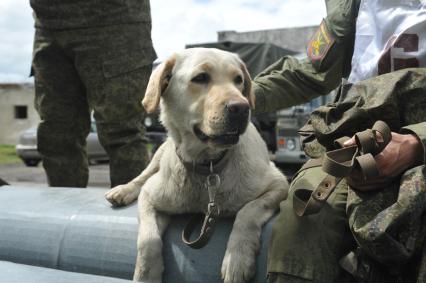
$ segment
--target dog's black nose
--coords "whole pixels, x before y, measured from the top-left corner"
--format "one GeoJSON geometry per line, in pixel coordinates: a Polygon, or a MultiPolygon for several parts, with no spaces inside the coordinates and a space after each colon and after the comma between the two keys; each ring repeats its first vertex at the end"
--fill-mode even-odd
{"type": "Polygon", "coordinates": [[[236,101],[230,101],[225,106],[228,113],[234,116],[247,115],[248,115],[249,111],[249,104],[244,102],[236,101]]]}

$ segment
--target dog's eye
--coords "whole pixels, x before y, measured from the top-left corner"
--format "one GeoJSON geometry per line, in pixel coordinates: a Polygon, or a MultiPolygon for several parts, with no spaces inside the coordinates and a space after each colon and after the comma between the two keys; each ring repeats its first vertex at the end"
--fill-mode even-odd
{"type": "Polygon", "coordinates": [[[242,76],[239,75],[234,78],[234,83],[238,85],[242,83],[243,83],[243,79],[242,76]]]}
{"type": "Polygon", "coordinates": [[[200,73],[191,79],[191,82],[199,84],[206,84],[210,82],[210,77],[208,73],[200,73]]]}

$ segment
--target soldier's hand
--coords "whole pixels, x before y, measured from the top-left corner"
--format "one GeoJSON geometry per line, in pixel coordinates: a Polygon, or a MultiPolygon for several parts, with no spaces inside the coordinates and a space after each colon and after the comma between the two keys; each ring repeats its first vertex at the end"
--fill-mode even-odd
{"type": "MultiPolygon", "coordinates": [[[[423,146],[417,137],[411,134],[400,134],[392,132],[392,138],[388,145],[384,148],[382,152],[378,154],[374,157],[376,161],[380,176],[371,180],[367,180],[367,182],[360,176],[359,172],[354,172],[353,176],[351,175],[348,181],[355,187],[371,187],[378,186],[387,180],[388,183],[391,178],[398,176],[407,170],[421,164],[423,161],[423,146]]],[[[345,143],[344,146],[348,146],[355,145],[355,138],[353,137],[345,143]]],[[[380,142],[381,137],[379,134],[378,138],[380,142]]]]}

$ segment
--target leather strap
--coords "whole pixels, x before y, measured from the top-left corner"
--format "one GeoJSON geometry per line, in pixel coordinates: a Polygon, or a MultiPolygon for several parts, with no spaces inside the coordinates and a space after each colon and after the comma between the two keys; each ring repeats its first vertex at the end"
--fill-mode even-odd
{"type": "Polygon", "coordinates": [[[219,215],[219,211],[217,206],[209,202],[208,211],[203,220],[203,215],[204,214],[197,214],[191,217],[190,221],[187,224],[182,232],[182,241],[187,245],[195,249],[199,249],[205,246],[209,241],[215,229],[216,219],[219,215]],[[202,221],[203,221],[201,229],[199,235],[195,240],[191,241],[190,239],[191,235],[195,229],[202,221]]]}
{"type": "Polygon", "coordinates": [[[322,208],[324,204],[342,178],[337,178],[331,175],[327,175],[325,177],[314,191],[307,189],[298,189],[294,192],[293,199],[293,206],[295,213],[299,216],[309,215],[318,213],[322,208]]]}
{"type": "Polygon", "coordinates": [[[373,126],[373,128],[355,134],[356,145],[342,148],[327,152],[325,154],[322,167],[323,171],[331,175],[338,177],[345,177],[350,175],[355,168],[360,169],[365,179],[366,180],[379,175],[379,171],[373,156],[379,154],[391,140],[391,132],[387,124],[382,121],[377,121],[373,126]],[[377,133],[380,133],[382,137],[383,141],[378,141],[377,133]]]}
{"type": "Polygon", "coordinates": [[[216,195],[221,183],[220,176],[214,172],[213,166],[213,162],[211,162],[209,171],[209,175],[207,176],[205,185],[208,191],[209,198],[209,202],[207,206],[207,212],[203,220],[202,214],[198,214],[193,216],[187,224],[184,229],[182,233],[182,241],[186,244],[192,248],[198,249],[204,247],[209,241],[214,231],[216,220],[220,213],[219,205],[216,202],[216,195]],[[202,221],[201,229],[199,235],[195,240],[191,241],[190,239],[191,235],[195,229],[202,221]]]}
{"type": "MultiPolygon", "coordinates": [[[[345,177],[349,176],[355,168],[360,169],[365,180],[378,176],[379,172],[375,160],[373,156],[381,152],[391,140],[391,132],[387,124],[382,121],[377,121],[372,128],[355,134],[356,145],[342,148],[327,152],[322,160],[322,170],[327,174],[315,190],[303,189],[298,189],[294,192],[293,201],[294,212],[299,216],[309,215],[314,214],[319,212],[340,181],[345,177]],[[382,141],[378,141],[377,133],[381,133],[382,141]]],[[[348,140],[348,136],[335,140],[335,146],[342,146],[344,141],[348,140]]],[[[316,166],[307,165],[307,168],[301,167],[305,170],[316,166]]],[[[318,167],[318,161],[314,163],[318,167]]]]}

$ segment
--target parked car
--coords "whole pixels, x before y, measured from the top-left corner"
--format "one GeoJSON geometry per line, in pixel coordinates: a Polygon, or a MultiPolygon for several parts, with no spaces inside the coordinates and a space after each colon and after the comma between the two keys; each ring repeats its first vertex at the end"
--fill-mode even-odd
{"type": "MultiPolygon", "coordinates": [[[[19,137],[19,141],[16,147],[16,151],[17,155],[21,158],[26,165],[32,167],[37,166],[41,160],[41,156],[37,149],[37,130],[35,126],[23,132],[19,137]]],[[[91,124],[91,129],[89,134],[87,138],[87,148],[89,163],[94,163],[102,161],[108,161],[109,158],[103,147],[101,145],[98,138],[97,132],[96,125],[93,120],[91,124]]]]}

